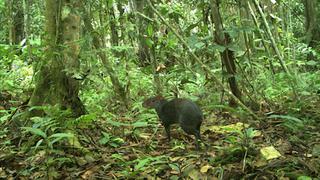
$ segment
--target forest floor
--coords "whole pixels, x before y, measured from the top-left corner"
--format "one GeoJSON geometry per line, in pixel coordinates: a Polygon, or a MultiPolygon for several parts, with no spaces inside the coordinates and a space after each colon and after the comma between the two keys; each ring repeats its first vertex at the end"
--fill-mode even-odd
{"type": "MultiPolygon", "coordinates": [[[[201,131],[203,142],[199,151],[195,150],[194,137],[188,136],[177,126],[171,127],[172,137],[171,143],[167,141],[162,125],[156,120],[156,116],[152,117],[150,123],[132,125],[133,120],[120,116],[114,117],[113,123],[102,117],[98,118],[93,122],[79,126],[75,125],[73,131],[77,138],[72,140],[62,141],[67,135],[59,132],[43,138],[34,134],[41,133],[37,130],[30,130],[28,134],[10,130],[8,123],[2,121],[0,139],[1,146],[0,151],[0,179],[47,179],[72,179],[76,178],[87,179],[308,179],[320,177],[320,127],[315,123],[310,123],[294,131],[288,129],[289,125],[284,125],[284,118],[266,118],[259,121],[250,121],[251,123],[243,123],[238,119],[226,112],[209,114],[203,124],[201,131]],[[51,137],[55,140],[48,143],[51,137]]],[[[47,134],[54,130],[49,128],[54,125],[47,125],[47,134]]]]}

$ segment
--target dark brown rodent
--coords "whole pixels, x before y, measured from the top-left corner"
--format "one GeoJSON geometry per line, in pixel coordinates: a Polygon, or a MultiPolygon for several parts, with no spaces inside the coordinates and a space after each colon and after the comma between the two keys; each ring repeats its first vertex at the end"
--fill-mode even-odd
{"type": "Polygon", "coordinates": [[[165,128],[169,142],[170,140],[170,125],[173,124],[178,123],[185,132],[190,135],[194,135],[196,139],[195,144],[197,149],[199,149],[199,140],[201,140],[200,131],[200,127],[203,120],[203,115],[201,110],[195,103],[190,100],[186,99],[176,98],[169,101],[164,98],[165,97],[160,96],[156,96],[148,99],[143,102],[143,107],[148,108],[154,108],[156,111],[162,123],[165,128]]]}

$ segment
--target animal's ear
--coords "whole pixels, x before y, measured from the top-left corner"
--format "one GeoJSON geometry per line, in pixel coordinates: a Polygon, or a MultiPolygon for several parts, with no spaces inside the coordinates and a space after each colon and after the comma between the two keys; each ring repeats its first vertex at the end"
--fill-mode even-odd
{"type": "Polygon", "coordinates": [[[160,94],[161,95],[157,95],[155,98],[158,100],[163,100],[165,98],[160,94]]]}

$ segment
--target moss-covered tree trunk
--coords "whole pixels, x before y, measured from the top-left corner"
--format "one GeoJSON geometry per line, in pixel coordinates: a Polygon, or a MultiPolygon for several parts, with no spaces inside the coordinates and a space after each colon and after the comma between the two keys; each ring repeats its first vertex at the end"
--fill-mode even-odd
{"type": "MultiPolygon", "coordinates": [[[[98,51],[97,54],[100,57],[101,61],[107,72],[113,85],[115,92],[121,99],[125,106],[127,108],[129,104],[129,100],[125,88],[121,83],[112,65],[112,64],[106,55],[106,53],[102,51],[98,51]]],[[[84,8],[82,10],[84,14],[84,24],[87,31],[91,33],[92,39],[92,43],[95,49],[97,49],[97,50],[106,48],[104,42],[103,44],[104,34],[98,33],[97,33],[92,25],[92,21],[90,13],[84,8]]]]}
{"type": "Polygon", "coordinates": [[[24,12],[23,5],[22,1],[18,1],[8,0],[6,2],[6,6],[8,7],[8,11],[9,17],[8,16],[9,28],[9,41],[11,45],[19,45],[19,43],[23,40],[24,36],[24,12]]]}
{"type": "MultiPolygon", "coordinates": [[[[317,50],[320,44],[319,42],[320,40],[320,26],[319,24],[320,14],[318,10],[320,9],[319,4],[320,4],[318,1],[310,0],[305,0],[303,1],[305,8],[305,17],[306,41],[306,42],[310,48],[311,47],[317,50]]],[[[309,61],[310,60],[314,60],[316,57],[311,52],[308,56],[309,61]]]]}
{"type": "MultiPolygon", "coordinates": [[[[85,108],[78,96],[79,90],[79,82],[72,76],[79,70],[79,61],[78,57],[80,49],[79,46],[78,41],[80,37],[80,16],[76,14],[77,10],[77,1],[75,0],[71,1],[47,0],[45,2],[46,7],[45,14],[45,58],[42,60],[40,69],[36,78],[36,86],[29,102],[29,106],[53,105],[57,105],[62,109],[71,109],[74,116],[79,116],[85,113],[85,108]]],[[[32,115],[40,115],[43,113],[39,111],[32,111],[32,115]]]]}
{"type": "Polygon", "coordinates": [[[138,37],[138,55],[141,67],[151,64],[151,52],[149,47],[148,47],[146,38],[147,36],[147,23],[144,18],[144,17],[141,16],[141,14],[145,14],[144,8],[145,2],[142,0],[134,0],[134,8],[137,13],[136,14],[136,21],[138,37]]]}

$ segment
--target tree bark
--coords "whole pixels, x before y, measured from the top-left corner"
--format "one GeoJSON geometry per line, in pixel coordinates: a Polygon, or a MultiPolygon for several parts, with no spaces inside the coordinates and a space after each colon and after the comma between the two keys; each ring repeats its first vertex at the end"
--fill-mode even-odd
{"type": "MultiPolygon", "coordinates": [[[[136,13],[136,22],[138,37],[138,55],[140,62],[140,66],[143,66],[150,65],[152,61],[151,58],[151,54],[150,49],[147,44],[146,41],[146,27],[147,27],[144,19],[142,16],[136,13]]],[[[134,7],[135,11],[139,13],[144,14],[144,0],[134,0],[134,7]]]]}
{"type": "MultiPolygon", "coordinates": [[[[112,64],[108,59],[105,53],[101,51],[99,51],[97,52],[110,78],[116,93],[117,94],[119,95],[122,100],[122,101],[127,108],[129,103],[125,89],[121,84],[118,78],[117,77],[115,72],[112,66],[112,64]]],[[[103,36],[94,31],[94,29],[92,25],[89,13],[84,9],[83,10],[84,14],[85,13],[84,17],[84,21],[85,27],[87,30],[87,31],[91,33],[92,38],[92,42],[95,49],[101,49],[105,48],[105,44],[102,42],[103,36]]]]}
{"type": "MultiPolygon", "coordinates": [[[[45,16],[45,26],[46,36],[44,37],[46,49],[45,54],[45,58],[42,62],[36,81],[36,86],[29,102],[29,106],[53,105],[57,105],[62,109],[71,109],[73,116],[78,117],[85,114],[85,108],[78,96],[79,90],[79,83],[72,77],[79,67],[79,61],[78,57],[80,49],[77,43],[80,37],[80,17],[72,12],[63,15],[63,18],[60,13],[62,8],[75,9],[77,1],[68,1],[46,0],[45,3],[46,7],[45,16]],[[58,2],[62,2],[61,6],[58,2]]],[[[43,111],[32,110],[32,116],[37,115],[43,115],[43,111]]]]}
{"type": "MultiPolygon", "coordinates": [[[[241,100],[241,93],[238,87],[236,79],[236,68],[235,63],[234,52],[228,48],[227,49],[227,45],[231,43],[231,39],[229,35],[224,33],[224,31],[222,19],[220,13],[219,5],[218,1],[214,0],[212,0],[211,3],[213,22],[215,26],[215,39],[216,43],[226,48],[221,54],[222,63],[226,68],[228,78],[228,82],[232,93],[239,99],[241,100]]],[[[233,99],[231,99],[230,102],[231,105],[234,105],[235,103],[233,99]]]]}
{"type": "Polygon", "coordinates": [[[7,4],[9,8],[9,16],[10,14],[9,20],[9,41],[11,45],[19,45],[19,43],[23,40],[24,36],[24,10],[22,1],[16,1],[8,0],[7,3],[7,4]]]}
{"type": "MultiPolygon", "coordinates": [[[[319,6],[319,3],[317,1],[313,0],[305,0],[303,1],[305,8],[305,15],[306,23],[305,21],[306,37],[306,43],[307,43],[309,47],[316,48],[319,46],[320,36],[320,27],[319,23],[320,15],[319,11],[316,9],[320,9],[318,6],[319,6]]],[[[316,57],[311,53],[309,53],[308,58],[310,60],[314,59],[316,57]]]]}

